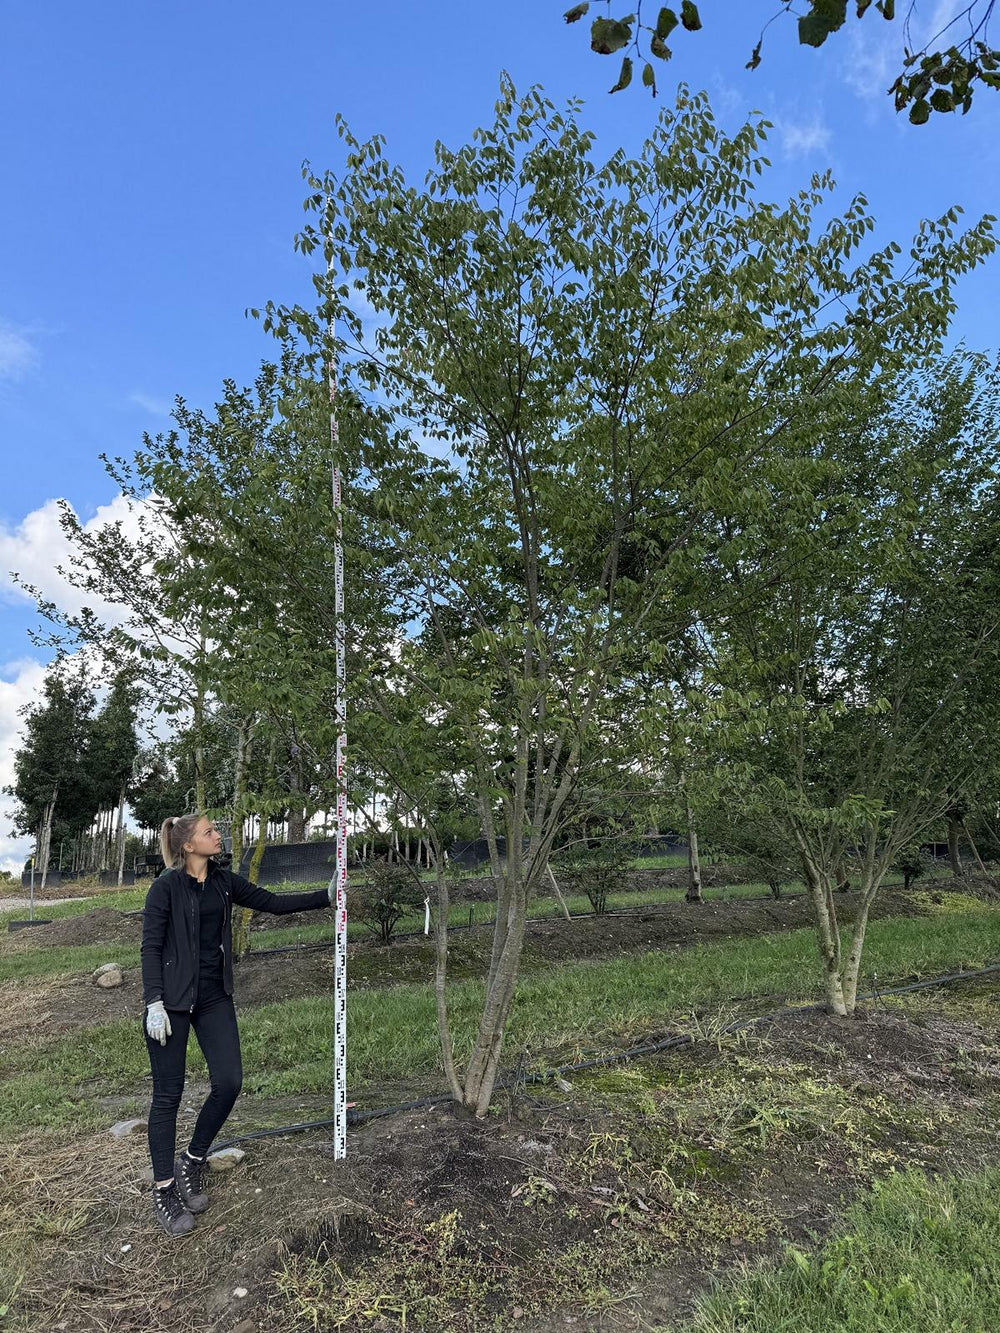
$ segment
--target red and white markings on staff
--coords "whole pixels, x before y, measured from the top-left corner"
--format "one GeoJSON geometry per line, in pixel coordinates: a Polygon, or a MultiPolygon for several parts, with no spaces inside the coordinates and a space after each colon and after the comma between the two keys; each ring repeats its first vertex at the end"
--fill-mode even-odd
{"type": "Polygon", "coordinates": [[[334,1158],[346,1158],[347,1104],[346,1089],[346,1056],[347,876],[347,806],[344,776],[346,748],[345,655],[343,528],[342,488],[338,457],[339,442],[336,409],[337,378],[335,361],[334,324],[331,317],[328,376],[330,403],[330,428],[332,471],[332,492],[335,532],[336,700],[335,706],[337,730],[336,753],[337,804],[336,883],[336,938],[334,976],[334,1158]]]}

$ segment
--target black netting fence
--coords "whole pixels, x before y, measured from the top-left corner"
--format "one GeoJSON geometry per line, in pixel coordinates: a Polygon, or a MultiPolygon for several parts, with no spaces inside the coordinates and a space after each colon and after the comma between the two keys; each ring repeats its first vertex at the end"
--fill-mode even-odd
{"type": "MultiPolygon", "coordinates": [[[[265,847],[260,868],[255,878],[258,884],[268,885],[290,882],[327,882],[334,876],[336,855],[336,839],[288,844],[270,844],[265,847]]],[[[244,853],[239,873],[248,876],[253,849],[249,847],[244,853]]]]}

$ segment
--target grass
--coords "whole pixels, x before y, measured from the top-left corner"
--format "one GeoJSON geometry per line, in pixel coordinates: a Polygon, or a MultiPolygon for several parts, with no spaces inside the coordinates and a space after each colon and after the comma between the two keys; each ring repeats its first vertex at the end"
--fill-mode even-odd
{"type": "Polygon", "coordinates": [[[913,1170],[876,1182],[869,1197],[848,1210],[837,1237],[811,1255],[790,1246],[783,1265],[763,1268],[705,1300],[685,1333],[876,1333],[987,1333],[1000,1327],[1000,1254],[995,1241],[1000,1222],[1000,1169],[969,1178],[930,1178],[913,1170]]]}
{"type": "MultiPolygon", "coordinates": [[[[662,1029],[691,1010],[737,1004],[746,1010],[777,997],[814,998],[819,970],[814,933],[806,929],[753,938],[733,939],[692,948],[569,965],[520,978],[506,1043],[507,1063],[522,1049],[536,1062],[564,1061],[662,1029]]],[[[11,1048],[3,1053],[7,1074],[0,1103],[0,1129],[8,1132],[89,1122],[97,1095],[129,1091],[147,1072],[147,1056],[136,1019],[90,1028],[67,1037],[11,1048]]],[[[440,1058],[432,988],[409,984],[352,994],[349,1010],[349,1071],[354,1090],[401,1078],[438,1083],[440,1058]]],[[[257,1007],[240,1015],[247,1093],[267,1096],[325,1091],[331,1080],[331,998],[322,994],[257,1007]]],[[[884,987],[893,978],[934,975],[960,966],[973,969],[1000,955],[1000,914],[973,903],[968,911],[943,913],[929,930],[927,918],[885,918],[870,929],[864,978],[876,970],[884,987]]],[[[449,986],[449,1003],[456,1053],[461,1060],[471,1048],[482,1004],[482,983],[466,981],[449,986]]],[[[191,1042],[191,1071],[204,1076],[204,1062],[191,1042]]]]}

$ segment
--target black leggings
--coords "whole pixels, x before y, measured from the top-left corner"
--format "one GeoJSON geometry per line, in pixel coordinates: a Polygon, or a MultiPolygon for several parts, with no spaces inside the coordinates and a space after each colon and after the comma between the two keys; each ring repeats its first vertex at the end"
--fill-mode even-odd
{"type": "Polygon", "coordinates": [[[220,976],[199,981],[197,1000],[193,1012],[167,1010],[172,1031],[164,1046],[145,1035],[153,1078],[153,1094],[148,1123],[149,1146],[155,1181],[165,1180],[173,1176],[176,1147],[176,1122],[184,1085],[188,1036],[192,1025],[208,1066],[212,1089],[199,1114],[189,1149],[194,1156],[205,1157],[215,1137],[230,1113],[242,1087],[242,1066],[238,1028],[232,996],[226,996],[220,976]]]}

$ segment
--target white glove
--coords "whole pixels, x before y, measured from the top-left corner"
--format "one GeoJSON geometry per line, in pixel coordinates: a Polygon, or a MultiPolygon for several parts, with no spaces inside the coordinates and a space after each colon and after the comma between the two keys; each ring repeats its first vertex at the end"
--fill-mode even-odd
{"type": "Polygon", "coordinates": [[[157,1041],[162,1045],[166,1045],[166,1040],[172,1033],[171,1025],[162,1001],[157,1001],[147,1006],[146,1029],[150,1038],[157,1041]]]}

